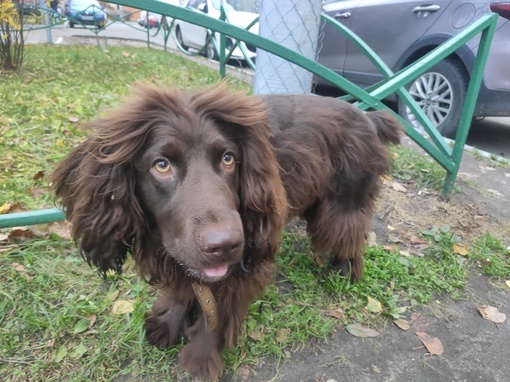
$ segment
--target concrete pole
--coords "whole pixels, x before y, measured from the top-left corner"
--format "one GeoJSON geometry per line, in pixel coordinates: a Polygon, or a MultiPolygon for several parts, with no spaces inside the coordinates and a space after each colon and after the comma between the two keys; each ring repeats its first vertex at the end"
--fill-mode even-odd
{"type": "MultiPolygon", "coordinates": [[[[259,32],[261,36],[269,39],[297,52],[306,57],[315,60],[320,23],[320,15],[322,7],[322,0],[262,0],[260,8],[259,24],[260,28],[259,32]]],[[[262,50],[258,48],[257,52],[254,88],[254,94],[310,94],[312,87],[312,74],[305,70],[279,57],[262,50]]]]}

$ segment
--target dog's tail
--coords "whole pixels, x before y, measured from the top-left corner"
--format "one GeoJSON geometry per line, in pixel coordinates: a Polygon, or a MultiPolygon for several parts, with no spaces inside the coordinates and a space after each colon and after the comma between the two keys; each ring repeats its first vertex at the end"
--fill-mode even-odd
{"type": "Polygon", "coordinates": [[[397,119],[392,116],[388,111],[380,110],[376,111],[366,112],[367,115],[374,124],[376,128],[379,139],[385,144],[389,144],[391,143],[396,145],[400,143],[400,139],[403,134],[403,130],[397,119]]]}

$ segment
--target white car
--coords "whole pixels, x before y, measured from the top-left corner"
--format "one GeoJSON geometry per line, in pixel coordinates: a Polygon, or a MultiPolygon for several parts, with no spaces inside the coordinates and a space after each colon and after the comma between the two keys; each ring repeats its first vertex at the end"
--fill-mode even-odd
{"type": "Polygon", "coordinates": [[[137,21],[138,24],[143,27],[148,28],[157,28],[160,26],[161,20],[161,15],[143,10],[144,11],[140,11],[140,15],[137,21]]]}
{"type": "MultiPolygon", "coordinates": [[[[209,16],[218,19],[220,18],[220,6],[222,2],[226,13],[227,21],[231,24],[239,27],[245,29],[258,17],[256,6],[257,1],[229,0],[188,0],[185,5],[186,8],[209,16]]],[[[218,59],[218,53],[214,44],[208,38],[208,32],[206,28],[176,19],[174,25],[175,34],[177,41],[183,49],[187,50],[190,48],[201,50],[208,43],[204,53],[209,59],[218,59]]],[[[256,47],[241,41],[239,43],[250,59],[254,59],[256,55],[256,47]]],[[[238,46],[233,51],[231,58],[239,60],[245,60],[242,50],[238,46]]],[[[226,47],[227,54],[236,41],[232,38],[227,36],[226,47]]],[[[248,31],[257,34],[259,26],[257,21],[248,31]]]]}

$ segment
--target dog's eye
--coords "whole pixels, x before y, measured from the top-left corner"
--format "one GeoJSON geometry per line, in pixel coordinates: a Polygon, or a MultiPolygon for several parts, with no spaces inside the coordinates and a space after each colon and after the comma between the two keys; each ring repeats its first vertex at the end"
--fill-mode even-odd
{"type": "Polygon", "coordinates": [[[171,167],[168,161],[163,159],[159,159],[155,161],[153,165],[154,170],[158,172],[159,173],[168,173],[171,169],[171,167]]]}
{"type": "Polygon", "coordinates": [[[227,152],[223,154],[223,158],[222,160],[224,165],[229,167],[233,165],[235,161],[233,153],[227,152]]]}

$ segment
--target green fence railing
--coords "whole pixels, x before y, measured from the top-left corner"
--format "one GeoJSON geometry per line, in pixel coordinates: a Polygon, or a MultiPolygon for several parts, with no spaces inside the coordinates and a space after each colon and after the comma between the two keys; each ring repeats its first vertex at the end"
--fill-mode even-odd
{"type": "MultiPolygon", "coordinates": [[[[272,41],[230,24],[184,8],[152,0],[117,0],[109,2],[145,10],[199,25],[220,34],[217,44],[219,55],[220,72],[224,75],[228,55],[225,51],[225,35],[240,40],[281,57],[323,78],[341,89],[349,95],[345,96],[363,110],[370,109],[390,111],[405,126],[407,135],[412,139],[446,170],[446,176],[443,188],[443,196],[449,196],[456,179],[469,129],[498,16],[494,14],[484,15],[456,36],[447,41],[417,61],[396,73],[392,72],[376,54],[357,36],[334,19],[323,15],[324,21],[335,27],[361,49],[380,71],[384,75],[384,80],[366,89],[362,89],[324,66],[272,41]],[[440,61],[450,55],[469,40],[481,33],[479,46],[453,148],[447,143],[405,88],[405,85],[421,75],[440,61]],[[394,92],[401,97],[430,137],[429,141],[409,123],[403,119],[381,101],[394,92]]],[[[13,214],[0,215],[0,228],[57,221],[66,218],[60,209],[51,209],[13,214]]]]}

